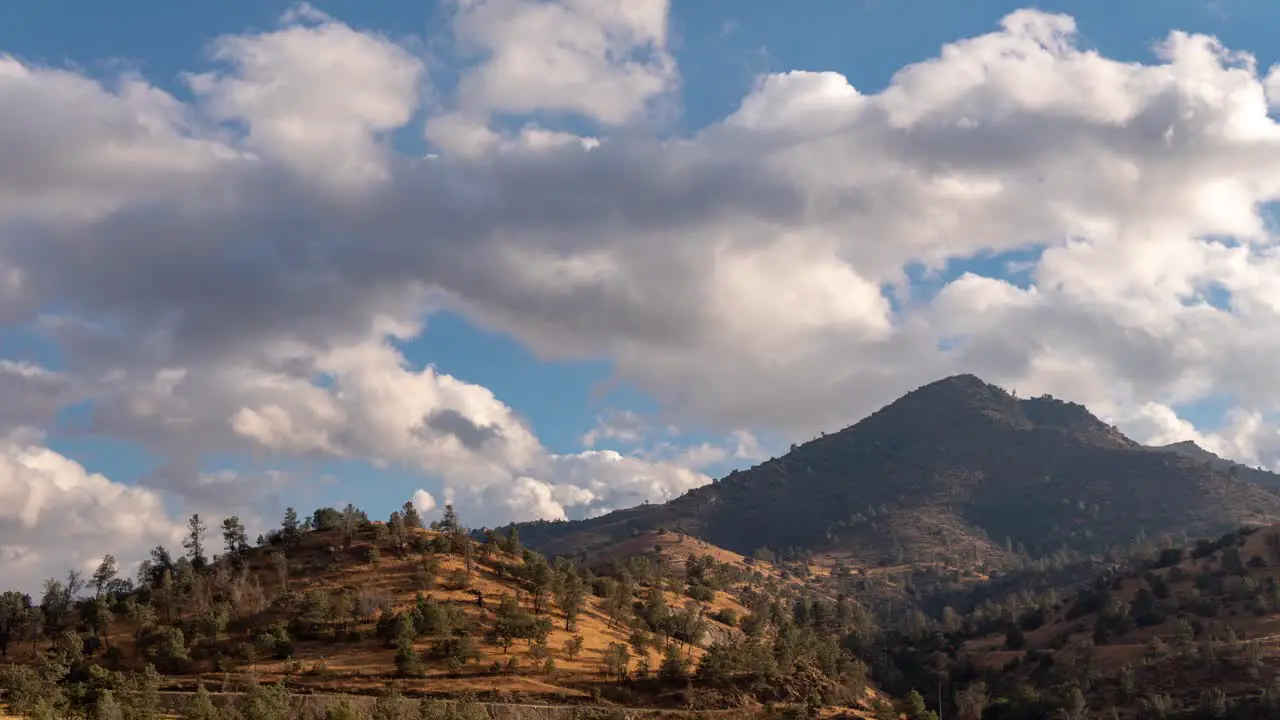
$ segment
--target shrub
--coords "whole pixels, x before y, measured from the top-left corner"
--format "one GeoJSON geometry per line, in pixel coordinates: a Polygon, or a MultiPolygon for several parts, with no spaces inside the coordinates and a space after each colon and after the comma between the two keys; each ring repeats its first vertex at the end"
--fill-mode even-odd
{"type": "Polygon", "coordinates": [[[398,673],[402,675],[415,675],[419,673],[421,668],[421,662],[411,643],[406,641],[402,641],[398,644],[394,660],[395,666],[398,673]]]}
{"type": "Polygon", "coordinates": [[[738,621],[738,614],[731,608],[724,608],[711,614],[712,619],[725,625],[731,627],[736,626],[738,621]]]}

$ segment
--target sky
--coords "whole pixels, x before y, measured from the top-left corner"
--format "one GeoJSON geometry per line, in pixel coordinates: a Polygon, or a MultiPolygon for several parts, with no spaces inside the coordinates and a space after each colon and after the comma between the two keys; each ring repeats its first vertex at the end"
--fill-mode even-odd
{"type": "Polygon", "coordinates": [[[240,516],[255,533],[277,524],[284,509],[353,503],[380,518],[408,500],[432,517],[449,501],[472,527],[539,518],[582,518],[645,502],[661,502],[861,418],[912,388],[965,371],[1027,396],[1045,393],[1084,404],[1141,443],[1188,441],[1254,466],[1278,467],[1280,276],[1273,207],[1280,195],[1280,58],[1267,37],[1280,6],[1259,0],[1016,3],[942,0],[733,1],[471,0],[357,2],[0,0],[0,570],[19,587],[94,564],[107,551],[132,564],[158,543],[177,547],[187,515],[240,516]]]}

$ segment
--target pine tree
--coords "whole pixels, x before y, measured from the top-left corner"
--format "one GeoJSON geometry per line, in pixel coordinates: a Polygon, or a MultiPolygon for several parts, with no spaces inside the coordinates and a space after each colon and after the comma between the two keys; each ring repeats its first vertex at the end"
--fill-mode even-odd
{"type": "Polygon", "coordinates": [[[402,507],[402,515],[406,528],[413,529],[421,529],[423,526],[421,515],[411,501],[406,501],[402,507]]]}
{"type": "Polygon", "coordinates": [[[688,674],[688,665],[686,661],[675,644],[669,644],[665,647],[663,658],[658,671],[660,677],[668,680],[685,678],[688,674]]]}
{"type": "Polygon", "coordinates": [[[232,516],[225,519],[222,524],[222,533],[226,554],[233,558],[238,558],[248,551],[249,546],[245,527],[237,516],[232,516]]]}
{"type": "Polygon", "coordinates": [[[210,694],[203,684],[200,684],[191,703],[183,715],[183,720],[220,720],[221,714],[213,702],[210,694]]]}
{"type": "Polygon", "coordinates": [[[207,527],[198,514],[193,514],[188,521],[188,532],[187,539],[183,541],[183,546],[187,551],[187,555],[193,567],[201,570],[207,563],[207,559],[204,553],[203,537],[207,527]]]}
{"type": "Polygon", "coordinates": [[[286,509],[281,529],[284,541],[288,544],[295,544],[300,540],[301,534],[300,524],[296,510],[291,506],[286,509]]]}
{"type": "Polygon", "coordinates": [[[456,512],[451,504],[446,504],[441,519],[437,524],[439,531],[446,534],[451,534],[460,530],[461,526],[456,512]]]}

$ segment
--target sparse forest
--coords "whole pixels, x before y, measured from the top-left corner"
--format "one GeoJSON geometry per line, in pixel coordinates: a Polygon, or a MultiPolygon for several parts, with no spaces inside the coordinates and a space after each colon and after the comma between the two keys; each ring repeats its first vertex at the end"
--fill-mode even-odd
{"type": "MultiPolygon", "coordinates": [[[[183,693],[185,717],[280,717],[290,692],[336,691],[382,697],[393,687],[397,700],[380,700],[371,717],[386,717],[388,702],[409,712],[406,696],[425,696],[420,713],[465,712],[465,706],[434,701],[442,682],[450,699],[478,695],[489,701],[532,699],[587,706],[604,703],[696,709],[766,703],[806,707],[863,703],[867,670],[845,639],[873,632],[873,620],[851,597],[814,595],[764,562],[721,562],[709,555],[666,557],[661,550],[591,566],[561,558],[550,560],[522,545],[517,532],[470,535],[451,507],[427,528],[409,504],[376,523],[355,507],[319,509],[303,520],[290,508],[279,526],[250,544],[238,517],[222,520],[220,545],[200,516],[191,516],[181,555],[157,546],[132,578],[122,577],[114,558],[107,555],[91,578],[49,579],[37,598],[11,590],[0,596],[0,653],[9,661],[0,672],[0,685],[10,712],[26,717],[153,717],[162,694],[183,693]]],[[[361,705],[326,708],[319,717],[364,717],[361,705]]]]}

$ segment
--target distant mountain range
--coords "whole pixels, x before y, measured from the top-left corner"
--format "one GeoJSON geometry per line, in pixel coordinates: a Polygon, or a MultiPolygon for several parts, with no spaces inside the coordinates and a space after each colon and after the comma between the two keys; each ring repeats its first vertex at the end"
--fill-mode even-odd
{"type": "Polygon", "coordinates": [[[1048,397],[1021,399],[972,375],[959,375],[920,387],[852,426],[792,448],[787,454],[725,477],[664,504],[635,507],[586,520],[518,524],[524,543],[546,553],[571,555],[595,550],[655,529],[678,530],[746,555],[763,548],[784,552],[790,549],[846,554],[864,562],[995,560],[1018,551],[1041,556],[1062,548],[1093,552],[1133,541],[1137,536],[1210,535],[1246,524],[1280,523],[1280,495],[1267,488],[1280,488],[1280,476],[1239,466],[1186,443],[1154,449],[1135,443],[1080,405],[1048,397]]]}

